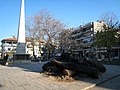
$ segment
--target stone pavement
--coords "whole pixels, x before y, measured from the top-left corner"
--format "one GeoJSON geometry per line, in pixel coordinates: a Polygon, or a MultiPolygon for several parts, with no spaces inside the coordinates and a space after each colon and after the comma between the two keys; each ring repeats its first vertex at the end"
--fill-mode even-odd
{"type": "Polygon", "coordinates": [[[31,62],[27,64],[19,64],[19,63],[6,66],[4,66],[0,65],[0,90],[86,90],[90,88],[95,86],[95,85],[103,82],[118,75],[120,75],[120,66],[109,65],[105,65],[107,69],[107,72],[101,75],[99,79],[94,79],[87,77],[79,77],[79,79],[69,82],[58,81],[54,78],[50,76],[48,77],[43,76],[45,75],[38,73],[43,70],[41,68],[44,63],[35,62],[31,62]]]}

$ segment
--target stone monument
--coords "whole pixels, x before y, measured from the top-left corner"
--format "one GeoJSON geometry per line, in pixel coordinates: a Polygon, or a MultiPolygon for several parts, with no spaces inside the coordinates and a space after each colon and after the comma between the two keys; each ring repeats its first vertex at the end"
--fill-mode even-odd
{"type": "Polygon", "coordinates": [[[19,21],[18,31],[17,40],[17,47],[14,59],[17,60],[28,60],[29,58],[29,54],[26,53],[26,46],[25,33],[25,15],[24,4],[24,0],[22,0],[21,5],[21,9],[19,21]]]}

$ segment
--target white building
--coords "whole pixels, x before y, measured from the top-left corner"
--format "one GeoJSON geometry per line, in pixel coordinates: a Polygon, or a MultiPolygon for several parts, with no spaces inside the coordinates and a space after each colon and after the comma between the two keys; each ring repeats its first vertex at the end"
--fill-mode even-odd
{"type": "Polygon", "coordinates": [[[4,39],[0,42],[2,42],[1,48],[2,46],[2,58],[3,58],[5,53],[14,54],[16,50],[17,45],[17,41],[16,38],[8,38],[4,39]]]}
{"type": "MultiPolygon", "coordinates": [[[[1,49],[2,47],[2,58],[6,52],[8,54],[11,56],[14,54],[15,54],[17,46],[17,39],[15,38],[8,38],[4,39],[0,42],[2,42],[1,49]]],[[[39,49],[42,47],[43,47],[44,43],[42,40],[39,46],[39,43],[36,43],[34,46],[34,51],[36,56],[39,57],[41,56],[41,52],[43,52],[39,49]]],[[[29,55],[33,56],[33,45],[31,40],[26,40],[26,50],[27,54],[31,54],[29,55]]]]}

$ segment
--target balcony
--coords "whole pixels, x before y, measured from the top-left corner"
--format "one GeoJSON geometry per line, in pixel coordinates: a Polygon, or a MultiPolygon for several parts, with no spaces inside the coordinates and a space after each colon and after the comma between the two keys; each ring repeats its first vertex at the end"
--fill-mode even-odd
{"type": "Polygon", "coordinates": [[[10,44],[7,43],[3,44],[3,47],[17,47],[17,44],[10,44]]]}
{"type": "Polygon", "coordinates": [[[80,45],[84,46],[85,47],[91,46],[93,43],[94,42],[89,42],[85,43],[81,43],[80,45]]]}

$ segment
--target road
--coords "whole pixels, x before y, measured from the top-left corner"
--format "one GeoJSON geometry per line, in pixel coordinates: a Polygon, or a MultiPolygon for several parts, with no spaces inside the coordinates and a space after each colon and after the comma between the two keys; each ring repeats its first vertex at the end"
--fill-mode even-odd
{"type": "Polygon", "coordinates": [[[95,87],[88,90],[120,90],[120,75],[118,76],[113,78],[95,87]]]}

